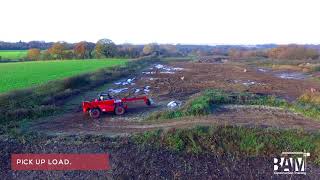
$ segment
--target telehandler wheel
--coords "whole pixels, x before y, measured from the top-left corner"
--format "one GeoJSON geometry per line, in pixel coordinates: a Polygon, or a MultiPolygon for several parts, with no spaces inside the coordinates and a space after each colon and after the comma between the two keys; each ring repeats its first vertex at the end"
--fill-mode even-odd
{"type": "Polygon", "coordinates": [[[146,104],[146,105],[151,106],[152,104],[150,99],[147,99],[146,104]]]}
{"type": "Polygon", "coordinates": [[[118,115],[123,115],[125,112],[126,111],[124,107],[122,106],[116,106],[115,109],[115,114],[118,115]]]}
{"type": "Polygon", "coordinates": [[[95,119],[99,118],[101,114],[101,111],[99,109],[95,108],[96,109],[91,109],[89,112],[90,117],[94,118],[95,119]]]}

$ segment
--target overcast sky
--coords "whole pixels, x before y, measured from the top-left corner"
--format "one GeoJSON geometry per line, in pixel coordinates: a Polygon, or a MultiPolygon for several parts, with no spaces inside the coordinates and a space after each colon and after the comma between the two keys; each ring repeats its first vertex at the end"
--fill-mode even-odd
{"type": "Polygon", "coordinates": [[[0,31],[0,41],[27,41],[36,40],[77,42],[83,40],[95,42],[101,38],[108,38],[117,43],[132,43],[136,44],[153,42],[164,43],[207,44],[244,44],[277,43],[281,44],[292,43],[311,43],[320,44],[320,0],[314,0],[156,0],[30,0],[0,0],[0,16],[1,20],[0,31]]]}

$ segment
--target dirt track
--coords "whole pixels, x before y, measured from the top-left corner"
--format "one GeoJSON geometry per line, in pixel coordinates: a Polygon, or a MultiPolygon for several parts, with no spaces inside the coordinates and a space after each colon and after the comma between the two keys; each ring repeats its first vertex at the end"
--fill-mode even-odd
{"type": "Polygon", "coordinates": [[[116,135],[120,134],[133,133],[162,128],[186,128],[198,125],[234,125],[250,127],[261,127],[265,128],[269,127],[274,128],[283,128],[287,129],[291,128],[302,129],[309,131],[319,131],[320,127],[320,122],[309,119],[303,117],[281,109],[252,106],[225,106],[212,115],[201,117],[189,117],[177,120],[170,120],[162,122],[145,122],[129,121],[124,117],[122,118],[112,119],[112,115],[107,115],[102,119],[94,121],[80,115],[76,119],[73,114],[66,115],[62,118],[51,121],[38,122],[37,125],[33,126],[33,130],[53,134],[71,135],[74,134],[99,134],[116,135]]]}
{"type": "Polygon", "coordinates": [[[124,133],[139,132],[159,128],[182,127],[188,127],[201,124],[223,124],[266,127],[283,128],[299,128],[317,131],[320,127],[320,121],[311,120],[282,110],[272,109],[251,108],[235,106],[221,109],[216,113],[207,117],[187,118],[182,120],[162,123],[142,123],[141,120],[151,112],[166,109],[166,104],[172,100],[178,100],[183,102],[188,99],[194,94],[208,88],[217,88],[229,91],[240,91],[274,95],[282,97],[292,101],[298,97],[306,90],[312,87],[320,89],[320,85],[311,80],[283,79],[275,76],[273,71],[264,72],[258,71],[258,68],[249,68],[242,65],[235,65],[231,63],[206,63],[184,62],[176,62],[165,66],[163,69],[154,67],[146,70],[140,76],[136,77],[134,83],[123,85],[115,85],[111,88],[128,88],[128,91],[119,93],[115,96],[129,96],[147,94],[157,102],[157,106],[153,107],[145,107],[143,104],[130,106],[129,111],[125,116],[119,117],[111,115],[105,115],[98,120],[94,121],[83,115],[79,110],[77,105],[70,113],[37,121],[37,122],[30,124],[30,129],[43,132],[57,134],[109,134],[111,135],[124,133]],[[141,91],[137,93],[131,92],[139,88],[141,91]],[[151,88],[147,91],[142,91],[147,86],[151,88]],[[178,70],[169,72],[170,68],[178,70]]]}

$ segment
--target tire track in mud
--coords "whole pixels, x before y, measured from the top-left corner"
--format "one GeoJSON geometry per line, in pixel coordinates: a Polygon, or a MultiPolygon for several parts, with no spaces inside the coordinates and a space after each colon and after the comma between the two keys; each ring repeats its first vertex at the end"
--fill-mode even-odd
{"type": "MultiPolygon", "coordinates": [[[[160,111],[166,108],[166,102],[173,100],[178,100],[185,101],[192,95],[205,89],[212,88],[222,89],[226,91],[242,91],[254,93],[270,94],[285,97],[294,100],[306,89],[310,87],[320,86],[312,81],[290,80],[278,78],[269,73],[257,72],[256,68],[248,68],[248,72],[243,72],[244,65],[222,64],[183,62],[175,62],[166,67],[173,69],[181,69],[175,73],[161,73],[141,74],[135,77],[134,88],[141,87],[150,86],[151,90],[148,94],[153,99],[162,103],[161,107],[147,108],[143,106],[130,108],[127,114],[121,117],[107,115],[102,117],[98,120],[94,120],[84,117],[78,112],[69,113],[37,122],[30,126],[30,129],[47,133],[72,134],[112,134],[133,133],[162,128],[185,128],[192,127],[196,125],[228,125],[281,128],[301,128],[310,131],[319,131],[320,127],[320,121],[312,120],[279,108],[247,106],[226,106],[219,109],[211,115],[199,117],[186,117],[178,119],[162,120],[151,122],[139,122],[150,113],[156,111],[160,111]],[[248,86],[242,85],[249,80],[257,83],[248,86]]],[[[160,66],[161,63],[146,69],[153,72],[156,66],[160,66]]]]}
{"type": "Polygon", "coordinates": [[[151,121],[129,121],[124,118],[126,117],[114,119],[107,117],[97,120],[88,119],[84,120],[77,119],[71,121],[67,121],[68,117],[63,118],[57,121],[51,122],[44,122],[33,125],[33,129],[39,131],[51,134],[69,135],[76,134],[95,134],[111,136],[116,135],[137,133],[159,129],[182,128],[188,128],[200,125],[236,126],[268,128],[285,129],[302,129],[308,131],[315,132],[320,130],[320,121],[310,119],[283,109],[263,106],[227,105],[229,106],[223,106],[215,112],[207,116],[190,117],[186,117],[175,119],[151,121]]]}

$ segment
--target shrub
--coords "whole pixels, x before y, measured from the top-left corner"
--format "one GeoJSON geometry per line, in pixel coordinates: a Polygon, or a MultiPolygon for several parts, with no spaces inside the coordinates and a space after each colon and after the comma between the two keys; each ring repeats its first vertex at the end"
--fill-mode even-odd
{"type": "Polygon", "coordinates": [[[307,103],[311,103],[316,105],[320,105],[320,92],[313,92],[307,91],[309,92],[306,92],[299,97],[298,99],[300,102],[307,103]]]}
{"type": "Polygon", "coordinates": [[[85,85],[90,84],[90,81],[88,81],[87,76],[87,74],[83,75],[80,75],[68,78],[66,78],[63,80],[62,81],[63,85],[63,89],[74,89],[81,88],[83,86],[87,86],[85,85]]]}
{"type": "Polygon", "coordinates": [[[318,66],[314,66],[312,69],[312,72],[319,72],[320,70],[320,65],[316,65],[318,66]]]}
{"type": "Polygon", "coordinates": [[[150,115],[146,120],[161,119],[170,119],[177,118],[185,116],[196,116],[207,115],[213,112],[214,108],[220,105],[227,104],[237,104],[260,105],[265,105],[283,107],[287,105],[286,101],[277,98],[273,96],[262,96],[254,94],[248,93],[228,93],[221,90],[211,89],[212,90],[207,90],[199,94],[186,102],[184,106],[177,110],[166,111],[162,112],[157,112],[150,115]]]}
{"type": "Polygon", "coordinates": [[[155,144],[159,147],[163,147],[183,153],[200,154],[208,153],[216,156],[226,154],[242,158],[245,156],[271,156],[278,155],[285,151],[308,152],[312,153],[311,161],[315,163],[320,163],[320,133],[315,133],[311,134],[300,130],[282,130],[274,129],[252,128],[235,127],[231,126],[223,127],[220,126],[216,127],[203,126],[190,129],[172,129],[166,132],[165,131],[147,132],[135,135],[134,138],[140,140],[135,142],[136,144],[153,146],[155,144]]]}
{"type": "Polygon", "coordinates": [[[305,47],[300,45],[284,45],[282,46],[281,46],[268,50],[267,55],[268,53],[268,57],[275,59],[317,59],[319,56],[319,54],[317,50],[316,49],[308,48],[305,47]]]}
{"type": "Polygon", "coordinates": [[[185,116],[196,116],[207,115],[214,112],[214,109],[221,105],[228,104],[252,105],[265,106],[284,108],[301,114],[307,117],[315,118],[320,120],[320,99],[319,93],[308,93],[301,96],[297,102],[290,103],[283,99],[278,98],[274,96],[251,94],[253,93],[228,93],[220,90],[216,90],[207,90],[187,101],[180,109],[153,113],[145,119],[148,121],[160,119],[170,119],[179,118],[185,116]]]}
{"type": "Polygon", "coordinates": [[[184,140],[182,136],[182,131],[180,130],[173,130],[175,131],[171,131],[166,134],[164,140],[165,138],[165,142],[169,148],[176,151],[180,151],[184,150],[185,146],[185,144],[184,140]]]}

